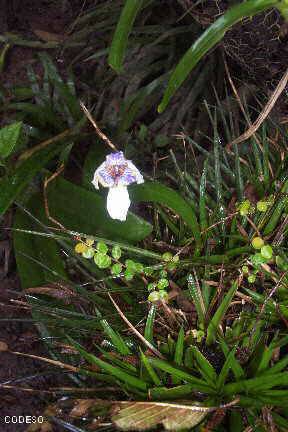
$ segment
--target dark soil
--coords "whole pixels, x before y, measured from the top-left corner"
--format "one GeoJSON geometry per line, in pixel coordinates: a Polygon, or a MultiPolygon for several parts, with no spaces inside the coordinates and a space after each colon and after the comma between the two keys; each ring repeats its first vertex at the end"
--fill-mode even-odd
{"type": "MultiPolygon", "coordinates": [[[[0,240],[0,311],[1,315],[0,334],[0,348],[4,348],[6,343],[9,350],[0,352],[1,357],[0,376],[0,432],[21,432],[28,429],[29,424],[25,423],[5,424],[4,420],[5,416],[41,416],[47,405],[55,399],[55,394],[42,392],[49,391],[49,387],[62,386],[67,381],[61,370],[51,367],[46,363],[10,353],[9,351],[14,351],[31,354],[36,356],[49,357],[45,344],[41,340],[29,312],[15,302],[24,300],[21,294],[20,282],[16,273],[16,266],[13,257],[12,246],[9,231],[2,229],[9,227],[11,219],[11,214],[0,221],[1,225],[0,240]],[[19,387],[23,387],[30,390],[19,390],[19,387]]],[[[8,32],[20,35],[24,38],[32,35],[37,30],[59,34],[63,33],[73,18],[74,11],[80,10],[83,2],[62,2],[63,8],[59,7],[59,2],[40,0],[0,0],[0,24],[1,32],[8,32]]],[[[16,46],[8,52],[5,64],[5,68],[1,76],[1,84],[8,87],[18,84],[24,85],[27,81],[26,68],[29,63],[33,63],[37,49],[16,46]]],[[[49,432],[63,431],[62,427],[53,425],[49,432]]]]}
{"type": "MultiPolygon", "coordinates": [[[[49,401],[53,399],[53,394],[42,393],[41,390],[63,385],[63,379],[59,371],[50,367],[43,362],[31,359],[6,352],[1,352],[0,381],[1,385],[11,386],[11,389],[5,388],[0,389],[0,428],[1,432],[19,432],[24,431],[28,428],[29,424],[5,424],[4,420],[5,416],[41,416],[49,401]],[[16,389],[21,387],[34,390],[28,391],[16,389]]],[[[0,296],[0,310],[2,323],[0,333],[0,343],[6,343],[10,351],[14,351],[27,353],[39,356],[49,357],[44,344],[39,338],[39,334],[31,321],[31,317],[29,313],[25,313],[21,307],[17,307],[13,301],[21,298],[17,294],[21,294],[19,281],[15,273],[9,275],[1,281],[0,296]]],[[[63,430],[58,428],[53,431],[63,430]]]]}

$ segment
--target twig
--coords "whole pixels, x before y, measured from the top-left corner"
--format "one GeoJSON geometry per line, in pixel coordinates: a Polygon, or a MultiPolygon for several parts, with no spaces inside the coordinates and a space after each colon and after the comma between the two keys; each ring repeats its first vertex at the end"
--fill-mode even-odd
{"type": "Polygon", "coordinates": [[[43,193],[44,199],[44,204],[46,216],[51,222],[55,224],[61,228],[61,230],[66,231],[66,228],[58,221],[50,215],[49,204],[48,206],[47,188],[48,184],[61,174],[64,169],[64,164],[61,164],[61,165],[55,173],[53,173],[50,177],[46,177],[44,181],[43,193]]]}
{"type": "Polygon", "coordinates": [[[278,84],[267,103],[255,122],[251,125],[247,131],[246,131],[236,139],[231,142],[227,144],[227,149],[230,149],[233,144],[238,144],[248,139],[253,135],[254,135],[264,121],[268,116],[273,108],[278,99],[285,88],[288,82],[288,69],[287,69],[278,84]]]}
{"type": "Polygon", "coordinates": [[[101,139],[107,143],[110,148],[115,151],[118,151],[116,147],[109,139],[100,129],[93,118],[91,114],[82,101],[80,101],[80,105],[83,111],[88,119],[91,123],[95,129],[98,135],[101,139]]]}
{"type": "Polygon", "coordinates": [[[164,357],[151,343],[147,341],[143,335],[138,331],[126,317],[121,310],[110,294],[109,292],[108,295],[110,299],[120,316],[138,338],[146,345],[149,350],[153,352],[156,356],[162,359],[164,359],[164,357]]]}
{"type": "Polygon", "coordinates": [[[26,160],[30,157],[36,152],[44,148],[53,143],[55,143],[63,139],[64,138],[69,136],[73,134],[73,129],[67,129],[55,136],[44,141],[33,147],[32,148],[25,151],[19,156],[18,161],[26,160]]]}
{"type": "Polygon", "coordinates": [[[53,365],[61,368],[62,369],[66,369],[72,372],[78,373],[79,372],[79,368],[62,362],[44,357],[39,356],[26,353],[19,352],[15,351],[7,351],[8,353],[13,354],[19,356],[27,357],[33,359],[42,361],[53,365]]]}

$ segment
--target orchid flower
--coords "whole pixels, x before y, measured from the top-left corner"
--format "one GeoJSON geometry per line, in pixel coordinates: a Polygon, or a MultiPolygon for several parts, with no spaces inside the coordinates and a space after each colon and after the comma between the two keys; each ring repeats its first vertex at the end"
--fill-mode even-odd
{"type": "Polygon", "coordinates": [[[107,209],[111,218],[120,220],[121,221],[125,221],[127,216],[128,211],[131,202],[128,193],[127,186],[135,182],[139,184],[144,182],[143,177],[139,171],[132,162],[124,157],[123,152],[115,152],[117,153],[112,153],[106,156],[106,160],[96,169],[92,182],[96,189],[99,189],[99,183],[104,187],[108,187],[109,189],[107,199],[107,209]]]}

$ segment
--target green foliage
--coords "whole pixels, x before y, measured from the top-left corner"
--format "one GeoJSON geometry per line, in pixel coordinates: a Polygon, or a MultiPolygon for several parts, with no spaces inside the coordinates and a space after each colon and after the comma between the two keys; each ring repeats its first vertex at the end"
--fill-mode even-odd
{"type": "Polygon", "coordinates": [[[6,158],[13,152],[15,147],[17,144],[21,132],[22,124],[21,122],[16,122],[12,124],[0,129],[0,157],[5,159],[6,158]]]}
{"type": "Polygon", "coordinates": [[[109,64],[118,72],[121,70],[122,64],[126,49],[129,35],[136,17],[138,13],[141,9],[143,2],[142,0],[126,0],[123,10],[119,19],[111,45],[109,55],[109,64]]]}
{"type": "MultiPolygon", "coordinates": [[[[47,54],[39,55],[44,75],[41,81],[32,67],[28,67],[29,89],[12,89],[7,109],[15,114],[15,121],[0,131],[0,155],[6,164],[1,184],[1,213],[16,201],[13,236],[18,271],[36,322],[40,323],[55,358],[75,368],[75,389],[88,395],[99,390],[110,399],[111,385],[117,401],[151,403],[172,401],[185,410],[201,413],[201,425],[187,422],[187,427],[199,431],[224,404],[233,404],[225,409],[227,424],[242,431],[257,424],[262,431],[263,412],[269,406],[269,414],[279,429],[287,427],[287,294],[287,135],[284,129],[266,120],[251,139],[226,150],[221,141],[230,143],[247,124],[234,119],[226,105],[219,100],[215,108],[209,101],[203,104],[211,123],[212,137],[204,135],[199,139],[181,134],[185,150],[185,159],[167,130],[163,134],[162,125],[152,112],[157,103],[168,73],[178,60],[180,39],[197,39],[198,25],[153,24],[147,29],[135,19],[138,11],[150,7],[149,2],[126,1],[109,53],[110,64],[118,71],[123,67],[120,78],[105,66],[97,68],[97,79],[101,84],[106,107],[98,107],[93,114],[97,120],[103,110],[101,126],[118,137],[117,146],[140,161],[149,181],[128,188],[137,216],[130,211],[126,223],[111,220],[106,211],[105,197],[90,187],[93,173],[109,152],[89,130],[80,109],[72,73],[68,71],[64,80],[47,54]],[[50,220],[46,217],[43,199],[43,178],[51,176],[64,161],[67,168],[63,174],[49,183],[46,189],[50,220]],[[108,91],[121,97],[117,115],[112,111],[108,91]],[[269,151],[276,137],[278,152],[269,151]],[[157,161],[154,167],[151,156],[152,151],[157,161]],[[20,130],[25,132],[25,140],[20,139],[20,130]],[[245,416],[239,416],[240,408],[245,410],[245,416]],[[133,134],[126,133],[134,125],[133,134]]],[[[220,17],[189,50],[172,74],[162,105],[162,110],[197,62],[247,10],[257,12],[275,3],[261,0],[244,2],[220,17]]],[[[64,49],[97,30],[107,42],[120,16],[122,3],[115,1],[101,4],[90,12],[79,17],[64,49]]],[[[180,103],[160,118],[164,125],[175,121],[177,128],[186,114],[199,96],[204,94],[214,63],[208,61],[201,72],[198,68],[182,92],[188,96],[182,107],[180,103]]],[[[107,54],[107,49],[85,46],[78,58],[89,62],[107,54]]],[[[89,92],[91,106],[99,97],[97,85],[95,93],[89,92]]],[[[128,421],[123,410],[118,421],[125,426],[128,421]]],[[[90,77],[84,77],[79,87],[91,84],[90,77]]],[[[167,418],[159,416],[157,424],[167,425],[167,418]]],[[[71,430],[82,422],[73,418],[71,430]]],[[[175,416],[175,406],[166,408],[175,416]]],[[[131,414],[143,412],[134,406],[131,414]]],[[[216,425],[217,432],[224,428],[216,425]]]]}
{"type": "MultiPolygon", "coordinates": [[[[164,111],[173,95],[185,80],[189,74],[207,52],[211,50],[218,42],[222,40],[226,32],[234,25],[246,17],[250,17],[273,7],[277,7],[285,18],[287,14],[287,5],[284,0],[250,0],[230,8],[212,24],[206,30],[192,45],[184,55],[177,65],[171,75],[163,97],[158,109],[160,113],[164,111]]],[[[109,57],[109,63],[118,73],[121,69],[129,35],[136,17],[141,9],[142,1],[127,0],[125,4],[118,22],[112,42],[109,57]]]]}

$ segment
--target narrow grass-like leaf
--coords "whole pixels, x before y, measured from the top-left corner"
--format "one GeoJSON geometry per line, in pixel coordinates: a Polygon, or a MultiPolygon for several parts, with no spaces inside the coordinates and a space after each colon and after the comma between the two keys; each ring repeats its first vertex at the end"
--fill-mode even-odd
{"type": "Polygon", "coordinates": [[[126,0],[114,34],[109,53],[108,61],[111,67],[118,72],[121,70],[124,57],[128,41],[128,37],[130,32],[132,28],[137,15],[140,10],[142,6],[143,0],[126,0]]]}
{"type": "Polygon", "coordinates": [[[287,195],[286,195],[288,191],[288,179],[286,179],[282,187],[281,188],[280,193],[276,198],[276,202],[274,203],[273,210],[272,214],[268,222],[265,227],[264,232],[263,230],[264,235],[269,235],[276,227],[280,219],[284,209],[286,207],[288,200],[287,195]]]}
{"type": "Polygon", "coordinates": [[[149,396],[151,400],[173,400],[173,401],[177,400],[182,399],[188,396],[191,396],[195,390],[195,386],[191,384],[183,384],[185,385],[181,385],[169,388],[165,387],[161,387],[153,388],[149,389],[149,396]]]}
{"type": "Polygon", "coordinates": [[[237,281],[232,283],[232,287],[230,288],[228,292],[225,296],[217,310],[209,324],[207,331],[207,337],[206,341],[208,345],[212,344],[215,340],[217,331],[220,324],[231,302],[236,291],[237,291],[238,285],[237,281]]]}
{"type": "Polygon", "coordinates": [[[181,327],[178,333],[178,336],[175,348],[174,357],[174,361],[176,365],[180,366],[183,364],[183,360],[184,342],[184,337],[185,335],[183,327],[181,327]]]}
{"type": "Polygon", "coordinates": [[[192,274],[188,274],[188,287],[189,293],[192,299],[196,309],[199,323],[200,324],[204,325],[204,319],[206,311],[206,310],[204,302],[198,281],[196,279],[192,274]]]}
{"type": "Polygon", "coordinates": [[[218,43],[222,39],[229,28],[242,19],[247,16],[252,16],[267,9],[279,4],[279,0],[249,0],[231,8],[211,25],[207,29],[193,44],[184,55],[177,65],[170,78],[162,100],[158,108],[159,113],[163,112],[174,94],[184,81],[192,70],[206,53],[218,43]]]}
{"type": "Polygon", "coordinates": [[[218,376],[216,386],[220,394],[222,392],[224,385],[230,370],[233,366],[233,362],[235,362],[235,357],[234,357],[236,349],[235,347],[234,349],[230,351],[221,370],[219,375],[218,376]]]}
{"type": "Polygon", "coordinates": [[[204,164],[204,168],[201,177],[199,189],[199,212],[200,226],[202,231],[206,229],[208,226],[208,222],[206,206],[206,196],[207,190],[206,192],[207,168],[207,159],[204,164]]]}
{"type": "Polygon", "coordinates": [[[130,375],[118,367],[113,366],[106,362],[105,362],[92,354],[88,353],[83,347],[71,338],[67,336],[70,342],[77,350],[88,362],[97,366],[108,373],[117,378],[121,381],[128,384],[137,389],[144,391],[147,389],[147,384],[143,381],[135,377],[130,375]]]}
{"type": "Polygon", "coordinates": [[[281,387],[285,386],[287,391],[288,381],[288,372],[281,373],[270,375],[263,375],[259,377],[237,382],[238,383],[230,383],[225,385],[223,390],[224,394],[228,395],[240,393],[240,392],[255,393],[259,394],[261,392],[277,386],[281,387]]]}
{"type": "Polygon", "coordinates": [[[120,354],[124,355],[128,355],[132,353],[131,352],[120,335],[119,334],[115,332],[106,319],[102,319],[100,322],[103,329],[105,333],[110,339],[114,346],[116,347],[120,354]]]}
{"type": "Polygon", "coordinates": [[[193,355],[195,359],[198,366],[198,369],[201,374],[207,382],[210,385],[214,386],[216,382],[216,373],[213,367],[210,363],[195,345],[192,348],[193,355]]]}
{"type": "Polygon", "coordinates": [[[149,362],[147,358],[142,351],[141,349],[140,351],[140,357],[142,362],[146,369],[152,380],[156,386],[161,386],[162,384],[162,383],[159,377],[156,373],[152,366],[149,362]]]}
{"type": "Polygon", "coordinates": [[[185,221],[187,225],[191,230],[193,234],[197,244],[201,244],[201,240],[200,229],[196,216],[194,212],[187,202],[175,191],[157,182],[146,182],[143,184],[135,186],[131,186],[130,190],[133,201],[149,201],[158,203],[166,206],[173,210],[177,214],[185,221]]]}
{"type": "Polygon", "coordinates": [[[149,362],[156,368],[158,368],[163,371],[168,373],[173,377],[178,378],[182,380],[195,385],[195,389],[199,389],[199,391],[211,391],[210,387],[208,386],[206,382],[180,369],[173,366],[169,363],[165,361],[149,357],[149,362]]]}
{"type": "Polygon", "coordinates": [[[144,332],[144,336],[146,340],[152,344],[153,344],[153,334],[154,324],[157,308],[157,306],[153,304],[150,307],[147,318],[144,332]]]}

